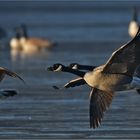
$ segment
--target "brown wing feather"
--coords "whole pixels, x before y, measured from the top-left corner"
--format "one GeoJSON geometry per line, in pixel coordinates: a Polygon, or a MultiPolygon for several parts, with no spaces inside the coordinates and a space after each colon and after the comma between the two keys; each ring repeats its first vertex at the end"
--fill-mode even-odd
{"type": "Polygon", "coordinates": [[[131,76],[133,75],[136,68],[140,63],[140,34],[139,36],[140,29],[139,29],[135,37],[129,42],[121,47],[116,51],[115,51],[105,65],[103,69],[103,72],[106,73],[116,73],[125,74],[131,76]]]}
{"type": "MultiPolygon", "coordinates": [[[[6,74],[12,77],[19,78],[22,82],[26,83],[25,82],[20,76],[15,73],[10,71],[7,69],[0,67],[0,73],[4,75],[6,74]]],[[[1,79],[1,78],[0,77],[0,79],[1,79]]]]}
{"type": "Polygon", "coordinates": [[[90,107],[89,111],[90,119],[90,126],[91,128],[95,128],[99,126],[101,122],[104,115],[104,113],[109,107],[112,101],[113,95],[112,93],[108,93],[95,88],[92,88],[90,95],[90,107]]]}

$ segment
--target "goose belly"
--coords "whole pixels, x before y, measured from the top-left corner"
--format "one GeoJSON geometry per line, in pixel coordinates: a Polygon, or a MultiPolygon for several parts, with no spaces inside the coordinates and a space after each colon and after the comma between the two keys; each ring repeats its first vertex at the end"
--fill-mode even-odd
{"type": "Polygon", "coordinates": [[[119,89],[123,89],[124,87],[125,86],[130,84],[132,80],[133,79],[129,77],[124,75],[116,74],[108,74],[102,73],[100,72],[96,73],[92,72],[94,73],[88,73],[84,76],[84,80],[86,81],[89,86],[97,88],[101,90],[108,91],[115,91],[119,89]]]}
{"type": "Polygon", "coordinates": [[[19,40],[15,38],[14,38],[12,39],[11,39],[10,43],[10,47],[13,49],[20,49],[21,48],[19,40]]]}

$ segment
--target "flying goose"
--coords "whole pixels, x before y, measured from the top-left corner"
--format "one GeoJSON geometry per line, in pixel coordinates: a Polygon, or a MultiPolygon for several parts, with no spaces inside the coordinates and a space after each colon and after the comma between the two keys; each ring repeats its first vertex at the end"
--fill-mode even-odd
{"type": "Polygon", "coordinates": [[[133,38],[136,34],[138,30],[139,26],[138,19],[138,15],[137,10],[135,7],[133,13],[133,18],[129,24],[128,32],[131,38],[132,37],[133,38]]]}
{"type": "Polygon", "coordinates": [[[122,46],[111,55],[111,56],[105,64],[100,66],[96,68],[92,71],[87,72],[79,71],[60,65],[57,67],[52,67],[48,68],[48,70],[57,71],[61,71],[70,72],[79,76],[79,81],[82,83],[81,81],[83,80],[92,88],[90,94],[90,103],[89,110],[90,122],[90,126],[91,128],[95,128],[99,126],[100,125],[103,118],[105,112],[109,107],[112,101],[115,92],[118,91],[125,89],[129,89],[140,88],[140,82],[136,80],[133,76],[134,73],[137,67],[139,66],[140,62],[140,38],[139,31],[140,33],[140,28],[139,28],[138,32],[132,40],[126,44],[122,46]]]}
{"type": "MultiPolygon", "coordinates": [[[[69,73],[75,74],[76,73],[72,73],[71,69],[73,69],[79,73],[79,70],[82,70],[93,71],[93,69],[94,69],[98,66],[83,65],[76,63],[72,63],[68,66],[69,70],[69,73]]],[[[73,87],[80,86],[86,84],[87,84],[85,80],[82,78],[83,79],[79,78],[76,78],[78,79],[74,79],[65,84],[62,88],[56,87],[58,86],[53,86],[54,89],[60,89],[73,87]]],[[[56,71],[56,69],[59,67],[63,67],[63,69],[61,69],[57,70],[59,73],[59,71],[68,72],[68,71],[65,71],[66,67],[65,69],[65,66],[59,63],[55,64],[54,63],[53,67],[49,67],[48,70],[49,71],[56,71]]],[[[140,81],[140,65],[135,71],[134,75],[133,76],[133,82],[139,83],[140,81]]],[[[138,94],[140,94],[140,90],[139,88],[135,88],[135,90],[136,90],[138,94]]],[[[125,91],[123,90],[127,90],[130,88],[124,87],[126,88],[121,89],[119,90],[125,91]]],[[[86,75],[86,72],[85,73],[86,75]]]]}
{"type": "Polygon", "coordinates": [[[18,31],[16,32],[20,34],[20,43],[22,47],[22,49],[26,52],[35,51],[43,49],[49,49],[55,46],[57,44],[46,39],[34,37],[28,37],[27,28],[28,27],[24,24],[22,24],[18,31]]]}
{"type": "MultiPolygon", "coordinates": [[[[55,64],[51,67],[48,67],[48,71],[59,72],[65,72],[70,73],[76,75],[80,76],[79,77],[79,78],[74,79],[65,84],[62,88],[56,87],[58,86],[53,86],[53,88],[58,89],[68,88],[72,87],[79,86],[86,84],[87,84],[87,83],[84,78],[81,78],[87,73],[89,72],[81,71],[76,69],[72,69],[70,64],[68,67],[63,65],[64,64],[57,63],[55,64]]],[[[132,87],[128,85],[127,85],[123,87],[118,89],[117,91],[122,91],[134,89],[138,90],[139,95],[140,94],[139,89],[140,87],[138,89],[138,84],[137,87],[132,87]]],[[[140,78],[136,75],[137,76],[133,76],[133,83],[138,83],[139,85],[140,86],[140,78]]],[[[92,69],[91,73],[93,71],[92,69]]]]}

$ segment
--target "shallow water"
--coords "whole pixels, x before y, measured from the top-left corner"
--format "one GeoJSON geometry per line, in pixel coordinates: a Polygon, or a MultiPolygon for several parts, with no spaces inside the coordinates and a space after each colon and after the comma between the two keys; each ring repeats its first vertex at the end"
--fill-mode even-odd
{"type": "Polygon", "coordinates": [[[1,100],[0,105],[0,138],[15,138],[19,139],[32,138],[82,138],[105,139],[113,138],[128,139],[140,138],[140,108],[139,95],[134,91],[124,92],[120,92],[115,95],[112,105],[105,115],[101,127],[94,130],[89,128],[89,119],[88,115],[89,99],[88,99],[90,88],[86,86],[65,90],[58,91],[52,88],[53,85],[61,86],[70,80],[77,77],[66,73],[54,73],[46,71],[46,67],[58,62],[60,62],[67,65],[72,62],[76,62],[84,64],[95,65],[103,64],[114,50],[125,43],[130,39],[127,32],[129,23],[132,17],[133,5],[140,7],[139,6],[140,2],[85,2],[25,2],[0,2],[0,12],[1,26],[7,30],[8,34],[8,38],[1,40],[7,43],[14,34],[13,28],[22,23],[26,23],[27,24],[30,36],[40,36],[58,42],[58,45],[49,52],[45,51],[36,53],[36,54],[12,51],[7,45],[0,49],[0,65],[15,71],[23,77],[27,84],[25,85],[17,79],[7,78],[1,83],[1,88],[9,88],[18,89],[19,94],[16,96],[5,100],[1,100]]]}

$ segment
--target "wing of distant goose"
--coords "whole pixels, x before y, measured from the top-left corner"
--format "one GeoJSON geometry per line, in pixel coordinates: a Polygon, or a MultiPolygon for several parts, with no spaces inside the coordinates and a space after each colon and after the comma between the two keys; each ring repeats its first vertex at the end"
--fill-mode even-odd
{"type": "Polygon", "coordinates": [[[0,67],[0,81],[2,81],[5,75],[5,74],[10,76],[12,77],[19,78],[22,82],[26,83],[25,82],[20,76],[15,73],[8,70],[4,68],[0,67]]]}

